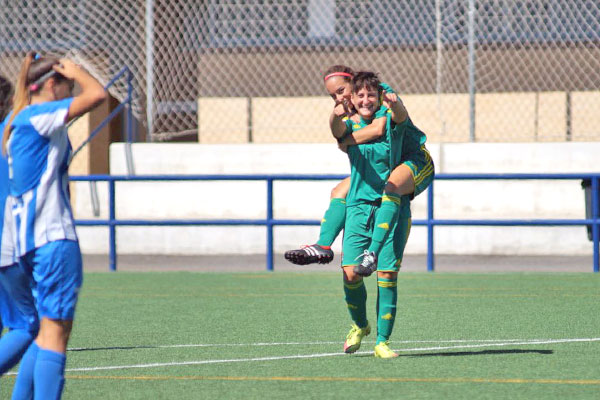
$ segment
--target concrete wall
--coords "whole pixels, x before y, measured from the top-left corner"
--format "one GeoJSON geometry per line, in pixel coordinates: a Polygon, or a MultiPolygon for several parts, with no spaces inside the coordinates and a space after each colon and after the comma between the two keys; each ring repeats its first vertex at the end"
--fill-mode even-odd
{"type": "MultiPolygon", "coordinates": [[[[295,173],[326,173],[347,174],[349,170],[347,158],[332,144],[245,144],[217,145],[167,143],[163,144],[136,144],[132,146],[136,173],[141,174],[210,174],[295,173]]],[[[584,216],[584,197],[579,181],[500,181],[478,182],[437,181],[435,193],[435,216],[441,218],[580,218],[584,216]]],[[[266,186],[264,182],[214,182],[142,183],[124,182],[117,185],[117,217],[147,219],[182,218],[265,218],[266,186]]],[[[600,143],[490,143],[460,144],[428,145],[439,172],[598,172],[597,156],[600,152],[600,143]]],[[[593,246],[588,242],[584,227],[549,228],[545,227],[437,227],[435,233],[436,252],[440,254],[519,254],[572,255],[591,254],[593,246]]],[[[122,254],[241,254],[264,253],[266,246],[266,230],[262,227],[118,227],[118,251],[122,254]]],[[[274,191],[274,212],[276,218],[293,218],[320,219],[329,202],[329,192],[336,182],[292,182],[275,182],[274,191]]],[[[279,252],[316,241],[319,227],[275,227],[275,251],[279,252]]],[[[79,227],[82,250],[86,253],[107,253],[108,234],[106,228],[79,227]]],[[[88,183],[76,183],[75,209],[76,218],[93,218],[88,183]]],[[[423,254],[426,250],[426,233],[424,227],[414,227],[406,250],[407,254],[423,254]]],[[[123,144],[112,144],[110,150],[110,166],[112,174],[125,174],[126,168],[123,144]]],[[[423,219],[426,212],[426,197],[424,193],[413,202],[413,219],[423,219]]],[[[102,219],[107,217],[107,184],[98,184],[102,219]]],[[[334,246],[339,251],[339,239],[334,246]]]]}

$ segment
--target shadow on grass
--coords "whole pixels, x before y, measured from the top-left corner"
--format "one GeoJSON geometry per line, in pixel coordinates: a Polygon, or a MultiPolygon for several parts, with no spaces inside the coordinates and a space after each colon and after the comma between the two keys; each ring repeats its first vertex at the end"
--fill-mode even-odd
{"type": "Polygon", "coordinates": [[[156,346],[114,346],[112,347],[107,347],[85,348],[76,348],[68,349],[69,352],[75,352],[92,351],[96,351],[119,350],[128,350],[147,349],[151,349],[160,348],[156,346]]]}
{"type": "Polygon", "coordinates": [[[400,354],[401,357],[409,357],[413,358],[418,357],[455,356],[465,356],[488,355],[515,354],[524,354],[529,353],[549,355],[547,354],[553,354],[553,350],[544,350],[522,349],[503,349],[501,350],[490,350],[472,351],[450,352],[425,353],[419,354],[400,354]]]}
{"type": "MultiPolygon", "coordinates": [[[[548,355],[553,354],[553,350],[506,349],[501,350],[491,350],[471,351],[449,352],[424,353],[416,354],[403,354],[401,350],[394,350],[399,353],[399,357],[407,357],[411,358],[426,357],[437,357],[460,356],[494,355],[509,354],[524,354],[528,353],[548,355]]],[[[353,355],[353,357],[373,357],[372,353],[362,353],[353,355]]]]}

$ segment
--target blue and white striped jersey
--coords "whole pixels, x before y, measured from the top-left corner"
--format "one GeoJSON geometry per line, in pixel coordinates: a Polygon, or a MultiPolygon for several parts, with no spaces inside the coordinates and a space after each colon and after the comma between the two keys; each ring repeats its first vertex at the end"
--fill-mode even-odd
{"type": "Polygon", "coordinates": [[[68,98],[63,100],[30,105],[21,111],[12,122],[12,129],[8,144],[8,154],[10,194],[13,198],[12,208],[15,224],[15,235],[16,255],[20,256],[49,242],[64,239],[77,240],[73,218],[68,195],[68,160],[72,149],[67,134],[66,121],[69,107],[73,99],[68,98]]]}
{"type": "MultiPolygon", "coordinates": [[[[14,228],[13,225],[13,221],[9,197],[8,163],[6,158],[0,151],[0,267],[10,266],[16,262],[15,255],[13,237],[14,228]]],[[[0,123],[0,138],[4,129],[4,123],[0,123]]]]}

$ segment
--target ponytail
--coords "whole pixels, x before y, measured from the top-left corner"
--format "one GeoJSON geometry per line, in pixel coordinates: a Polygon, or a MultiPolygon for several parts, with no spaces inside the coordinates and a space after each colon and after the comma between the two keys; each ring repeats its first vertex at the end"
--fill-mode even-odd
{"type": "Polygon", "coordinates": [[[34,54],[30,51],[26,56],[22,64],[21,68],[15,89],[15,93],[13,97],[13,104],[12,113],[5,126],[4,129],[2,141],[2,152],[5,156],[7,153],[7,145],[12,129],[11,125],[16,115],[21,111],[29,104],[30,100],[28,84],[28,75],[31,64],[34,58],[34,54]]]}
{"type": "Polygon", "coordinates": [[[2,141],[2,151],[5,155],[7,151],[6,145],[11,133],[12,128],[11,125],[16,115],[22,111],[31,101],[31,95],[39,92],[46,81],[52,77],[60,79],[62,76],[53,70],[53,66],[60,63],[58,59],[51,57],[42,57],[38,54],[34,52],[29,52],[22,63],[13,98],[12,113],[4,129],[2,141]]]}

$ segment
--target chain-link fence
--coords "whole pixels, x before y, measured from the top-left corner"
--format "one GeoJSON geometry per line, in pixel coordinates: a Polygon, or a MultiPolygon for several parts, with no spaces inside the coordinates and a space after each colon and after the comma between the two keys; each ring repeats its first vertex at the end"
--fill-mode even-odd
{"type": "MultiPolygon", "coordinates": [[[[134,71],[136,86],[135,117],[152,132],[155,140],[193,132],[200,142],[310,142],[329,141],[327,118],[332,105],[322,86],[321,74],[331,64],[346,64],[356,69],[374,70],[401,94],[415,123],[427,132],[430,141],[501,141],[600,140],[600,2],[596,0],[295,0],[286,1],[264,0],[44,0],[0,0],[0,72],[14,78],[25,50],[58,53],[68,52],[104,82],[126,64],[134,71]]],[[[120,100],[126,96],[125,86],[116,86],[111,93],[120,100]]]]}

